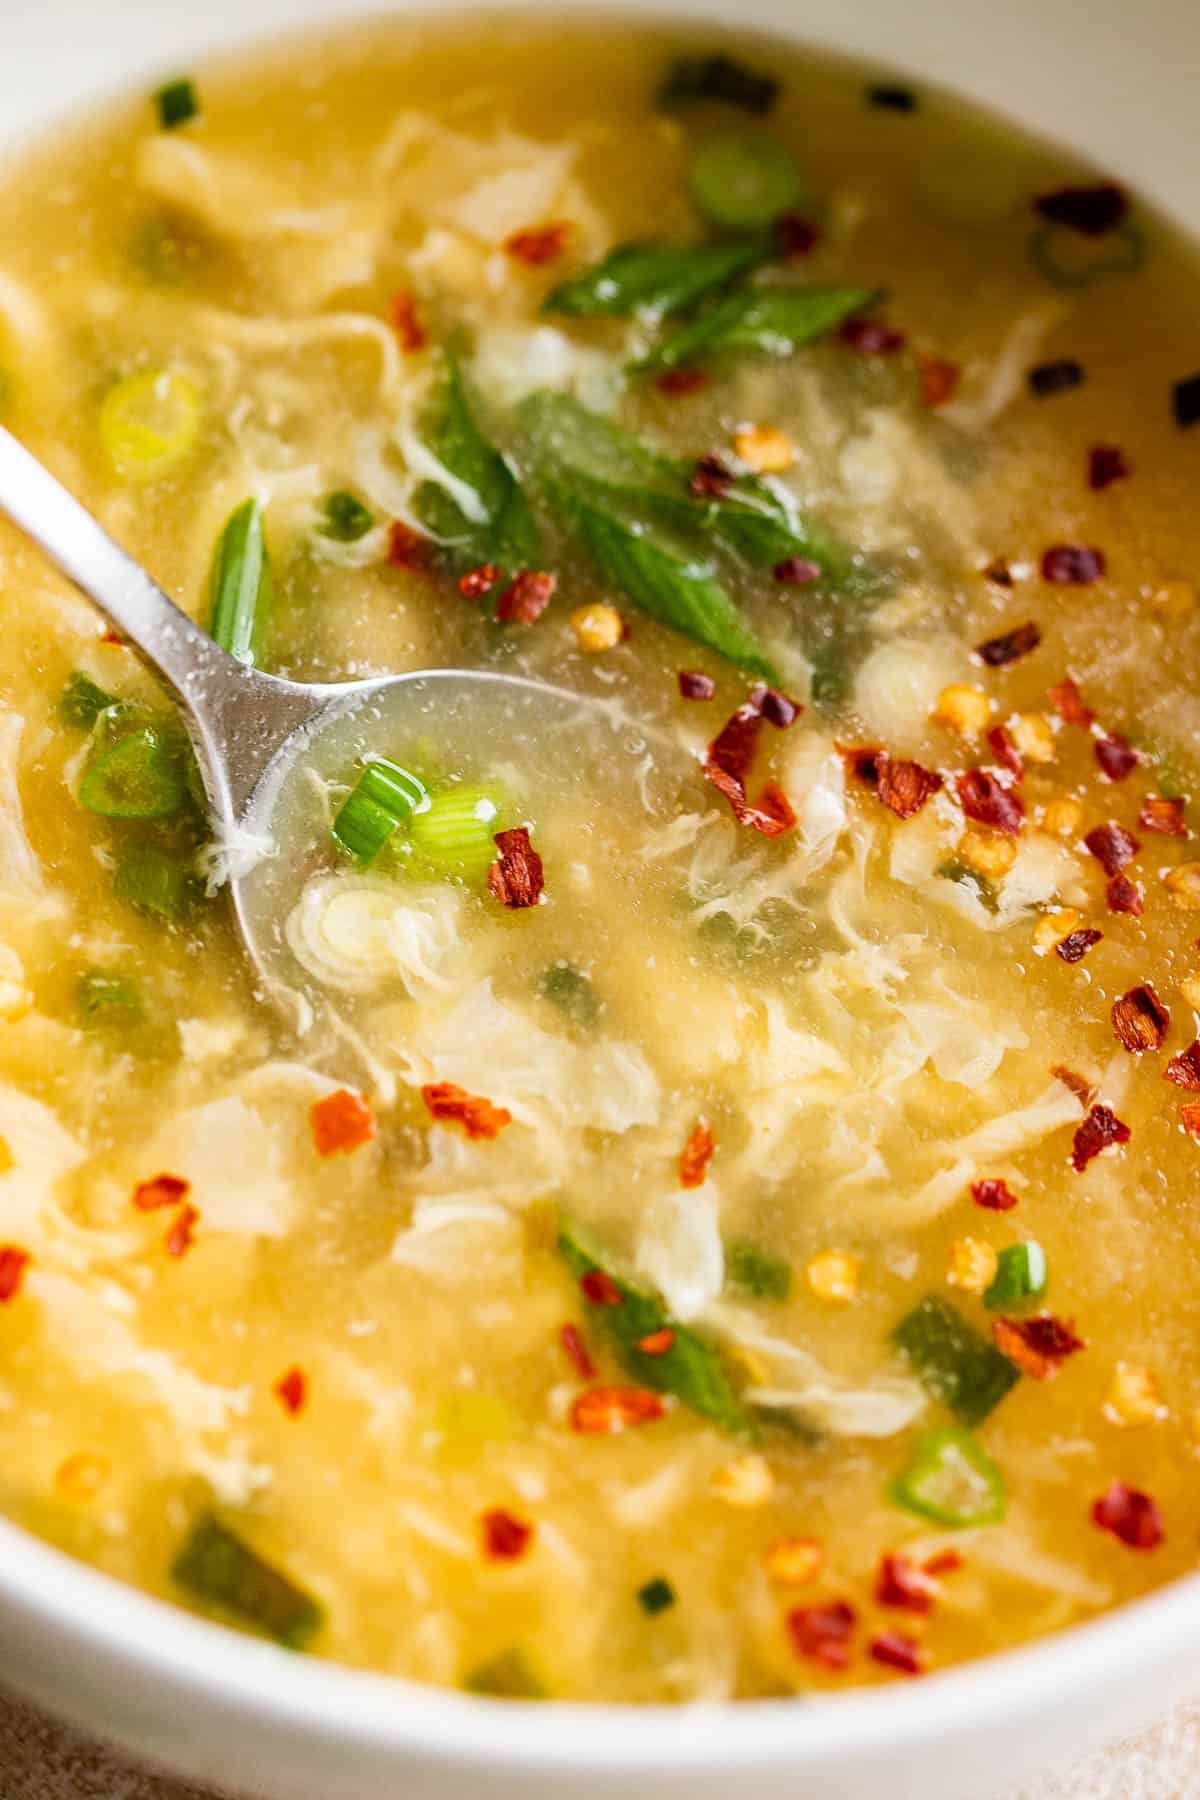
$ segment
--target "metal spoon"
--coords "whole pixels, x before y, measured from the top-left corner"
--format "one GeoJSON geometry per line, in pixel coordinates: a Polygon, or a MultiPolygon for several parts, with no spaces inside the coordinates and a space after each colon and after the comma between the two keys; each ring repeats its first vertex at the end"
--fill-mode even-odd
{"type": "MultiPolygon", "coordinates": [[[[274,800],[301,758],[311,758],[315,738],[365,708],[372,731],[384,745],[433,722],[468,722],[503,705],[511,712],[511,745],[535,723],[557,730],[602,711],[601,703],[537,681],[485,672],[440,669],[347,682],[301,684],[270,675],[236,661],[185,615],[63,486],[8,431],[0,427],[0,508],[30,536],[150,664],[176,697],[202,773],[216,834],[227,841],[269,825],[274,800]]],[[[287,1006],[292,997],[280,975],[281,913],[285,905],[277,882],[256,882],[251,872],[232,870],[228,887],[246,950],[271,996],[287,1006]]],[[[644,753],[645,742],[625,746],[644,753]]]]}

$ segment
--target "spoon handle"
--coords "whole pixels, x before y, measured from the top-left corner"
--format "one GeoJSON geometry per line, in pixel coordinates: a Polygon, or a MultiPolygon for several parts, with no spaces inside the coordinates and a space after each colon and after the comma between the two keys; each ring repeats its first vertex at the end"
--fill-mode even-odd
{"type": "Polygon", "coordinates": [[[289,733],[312,718],[324,703],[325,691],[275,679],[241,665],[180,610],[137,563],[103,529],[97,521],[12,434],[0,426],[0,509],[29,535],[139,652],[174,692],[186,714],[215,813],[228,822],[237,820],[272,753],[289,733]]]}

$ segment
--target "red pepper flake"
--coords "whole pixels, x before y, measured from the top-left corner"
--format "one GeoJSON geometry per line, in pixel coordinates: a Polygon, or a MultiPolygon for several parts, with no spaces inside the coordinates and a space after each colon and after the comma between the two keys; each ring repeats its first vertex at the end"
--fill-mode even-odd
{"type": "Polygon", "coordinates": [[[608,1435],[661,1419],[668,1409],[662,1396],[649,1390],[629,1387],[596,1387],[588,1390],[577,1398],[571,1409],[570,1424],[575,1431],[585,1435],[608,1435]]]}
{"type": "Polygon", "coordinates": [[[793,1609],[787,1616],[787,1625],[796,1652],[834,1671],[845,1669],[849,1661],[850,1639],[856,1624],[856,1615],[853,1607],[843,1600],[793,1609]]]}
{"type": "Polygon", "coordinates": [[[402,351],[406,353],[413,353],[424,348],[428,340],[428,335],[419,317],[415,297],[410,290],[401,288],[392,298],[390,309],[391,323],[402,351]]]}
{"type": "Polygon", "coordinates": [[[1018,1197],[1013,1193],[1003,1178],[982,1178],[971,1183],[971,1192],[974,1203],[988,1210],[1009,1211],[1018,1204],[1018,1197]]]}
{"type": "Polygon", "coordinates": [[[1098,942],[1102,940],[1103,933],[1095,928],[1081,928],[1069,933],[1055,944],[1055,953],[1065,964],[1074,965],[1083,959],[1098,942]]]}
{"type": "Polygon", "coordinates": [[[844,322],[839,329],[838,335],[842,342],[862,354],[873,355],[889,354],[901,350],[907,342],[906,334],[880,320],[856,317],[844,322]]]}
{"type": "Polygon", "coordinates": [[[616,1307],[624,1304],[624,1296],[622,1290],[611,1276],[601,1269],[596,1268],[585,1272],[579,1279],[580,1290],[591,1304],[603,1307],[616,1307]]]}
{"type": "Polygon", "coordinates": [[[988,640],[978,646],[975,655],[988,667],[1005,667],[1036,649],[1041,641],[1041,630],[1035,621],[1029,621],[1008,632],[988,640]]]}
{"type": "Polygon", "coordinates": [[[1090,449],[1088,455],[1088,486],[1094,490],[1102,490],[1114,482],[1129,476],[1130,467],[1121,449],[1114,446],[1097,445],[1090,449]]]}
{"type": "Polygon", "coordinates": [[[289,1415],[296,1416],[305,1406],[308,1396],[308,1381],[304,1371],[297,1366],[292,1366],[273,1386],[273,1392],[289,1415]]]}
{"type": "Polygon", "coordinates": [[[1072,678],[1066,677],[1064,681],[1049,690],[1049,698],[1064,722],[1088,728],[1094,721],[1096,715],[1084,702],[1078,686],[1072,678]]]}
{"type": "Polygon", "coordinates": [[[1111,877],[1120,873],[1137,854],[1141,847],[1139,841],[1116,821],[1110,821],[1102,825],[1095,827],[1085,835],[1083,842],[1091,854],[1100,862],[1105,874],[1111,877]]]}
{"type": "Polygon", "coordinates": [[[723,498],[728,494],[734,482],[734,474],[718,456],[710,454],[700,459],[695,465],[688,482],[688,491],[694,498],[723,498]]]}
{"type": "Polygon", "coordinates": [[[885,1554],[881,1559],[875,1587],[875,1599],[878,1605],[906,1610],[919,1614],[928,1614],[936,1594],[936,1588],[928,1573],[903,1554],[885,1554]]]}
{"type": "Polygon", "coordinates": [[[652,1357],[660,1357],[666,1355],[674,1345],[675,1333],[671,1328],[665,1327],[645,1336],[637,1342],[637,1350],[643,1354],[652,1357]]]}
{"type": "Polygon", "coordinates": [[[943,777],[911,760],[894,760],[885,753],[878,758],[877,765],[876,791],[879,799],[899,819],[906,820],[919,813],[931,796],[943,787],[943,777]]]}
{"type": "Polygon", "coordinates": [[[1114,1479],[1105,1495],[1095,1501],[1091,1510],[1091,1518],[1098,1527],[1111,1533],[1130,1549],[1149,1550],[1156,1548],[1163,1540],[1165,1535],[1160,1512],[1154,1500],[1147,1494],[1114,1479]]]}
{"type": "Polygon", "coordinates": [[[1179,1106],[1179,1117],[1182,1128],[1195,1140],[1200,1141],[1200,1104],[1194,1103],[1189,1103],[1179,1106]]]}
{"type": "Polygon", "coordinates": [[[822,571],[819,564],[812,560],[798,555],[786,558],[774,565],[773,572],[774,579],[784,585],[802,586],[810,584],[820,578],[822,571]]]}
{"type": "Polygon", "coordinates": [[[916,358],[918,372],[919,396],[922,404],[931,409],[939,408],[949,401],[959,385],[962,372],[959,365],[918,351],[916,358]]]}
{"type": "Polygon", "coordinates": [[[955,784],[960,804],[967,817],[989,828],[1008,835],[1019,835],[1024,819],[1024,807],[1019,795],[996,776],[983,769],[972,769],[957,775],[955,784]]]}
{"type": "Polygon", "coordinates": [[[1185,1089],[1200,1090],[1200,1039],[1196,1039],[1187,1049],[1173,1057],[1169,1062],[1164,1072],[1163,1078],[1185,1089]]]}
{"type": "Polygon", "coordinates": [[[1061,545],[1048,548],[1042,556],[1041,571],[1043,579],[1051,583],[1071,585],[1089,584],[1103,577],[1106,571],[1106,557],[1100,549],[1086,546],[1061,545]]]}
{"type": "Polygon", "coordinates": [[[556,260],[565,250],[571,231],[570,223],[558,222],[543,227],[517,230],[504,239],[503,249],[512,257],[534,267],[542,266],[556,260]]]}
{"type": "Polygon", "coordinates": [[[1082,1172],[1093,1159],[1112,1146],[1122,1146],[1131,1139],[1131,1129],[1119,1119],[1109,1106],[1095,1103],[1074,1134],[1071,1163],[1076,1171],[1082,1172]]]}
{"type": "Polygon", "coordinates": [[[1111,733],[1096,739],[1094,746],[1095,758],[1106,778],[1115,783],[1126,779],[1140,761],[1139,753],[1122,734],[1111,733]]]}
{"type": "Polygon", "coordinates": [[[1114,1003],[1111,1010],[1111,1020],[1118,1039],[1130,1054],[1137,1054],[1160,1049],[1170,1026],[1170,1014],[1150,986],[1140,985],[1130,990],[1114,1003]]]}
{"type": "Polygon", "coordinates": [[[428,568],[432,548],[431,541],[401,520],[397,519],[389,523],[387,560],[389,565],[417,570],[428,568]]]}
{"type": "Polygon", "coordinates": [[[488,890],[505,907],[516,910],[532,907],[538,903],[544,888],[543,862],[539,854],[532,848],[528,829],[523,826],[496,833],[494,840],[501,854],[490,866],[488,876],[488,890]]]}
{"type": "Polygon", "coordinates": [[[698,368],[685,366],[665,371],[658,376],[655,385],[661,392],[672,395],[679,395],[693,392],[707,385],[709,378],[707,372],[698,368]]]}
{"type": "Polygon", "coordinates": [[[715,696],[716,684],[712,677],[702,671],[696,670],[679,670],[678,675],[678,686],[681,697],[687,700],[698,701],[709,701],[715,696]]]}
{"type": "Polygon", "coordinates": [[[472,1095],[452,1081],[424,1085],[421,1090],[422,1098],[434,1120],[460,1122],[471,1140],[494,1139],[502,1128],[511,1122],[512,1116],[508,1109],[496,1106],[485,1097],[472,1095]]]}
{"type": "Polygon", "coordinates": [[[679,1172],[680,1184],[683,1188],[696,1188],[703,1185],[708,1167],[715,1150],[715,1140],[711,1127],[706,1119],[700,1118],[692,1128],[680,1158],[679,1172]]]}
{"type": "Polygon", "coordinates": [[[846,772],[849,777],[873,788],[877,788],[881,763],[886,759],[886,752],[879,746],[870,745],[856,746],[843,746],[839,744],[837,748],[845,766],[846,772]]]}
{"type": "Polygon", "coordinates": [[[517,1518],[502,1508],[493,1508],[483,1513],[479,1520],[484,1554],[490,1561],[511,1562],[519,1560],[526,1554],[534,1534],[534,1525],[517,1518]]]}
{"type": "Polygon", "coordinates": [[[519,573],[501,595],[497,603],[496,616],[499,621],[530,624],[536,621],[547,607],[556,589],[557,577],[551,573],[530,571],[526,570],[519,573]]]}
{"type": "Polygon", "coordinates": [[[128,648],[128,640],[120,633],[111,627],[107,627],[100,634],[99,642],[115,647],[128,648]]]}
{"type": "Polygon", "coordinates": [[[1188,833],[1184,818],[1185,802],[1182,797],[1163,797],[1148,794],[1143,801],[1138,822],[1143,829],[1159,835],[1179,837],[1186,837],[1188,833]]]}
{"type": "Polygon", "coordinates": [[[873,1660],[885,1666],[911,1676],[917,1676],[923,1673],[925,1668],[924,1654],[920,1645],[908,1635],[893,1631],[879,1633],[869,1642],[868,1653],[873,1660]]]}
{"type": "Polygon", "coordinates": [[[32,1259],[30,1253],[14,1245],[2,1245],[0,1249],[0,1303],[7,1303],[17,1296],[22,1286],[25,1271],[32,1259]]]}
{"type": "Polygon", "coordinates": [[[947,1548],[926,1559],[923,1568],[926,1574],[934,1577],[955,1572],[965,1566],[965,1558],[962,1552],[953,1548],[947,1548]]]}
{"type": "Polygon", "coordinates": [[[726,797],[739,821],[767,836],[779,836],[794,825],[795,817],[789,802],[777,784],[768,782],[755,805],[747,800],[746,786],[763,724],[763,717],[757,706],[748,702],[737,710],[709,746],[703,770],[704,777],[726,797]]]}
{"type": "Polygon", "coordinates": [[[579,1328],[574,1323],[567,1323],[560,1329],[559,1340],[564,1352],[581,1379],[585,1381],[594,1381],[598,1372],[597,1368],[588,1350],[579,1328]]]}
{"type": "Polygon", "coordinates": [[[1015,578],[1011,569],[1006,561],[1002,558],[995,558],[980,571],[985,579],[993,584],[1010,590],[1015,584],[1015,578]]]}
{"type": "Polygon", "coordinates": [[[1035,198],[1034,207],[1038,214],[1051,223],[1063,226],[1089,236],[1100,236],[1112,231],[1125,219],[1128,209],[1128,200],[1123,190],[1116,183],[1106,182],[1097,184],[1069,186],[1035,198]]]}
{"type": "Polygon", "coordinates": [[[766,688],[758,702],[764,718],[777,729],[784,730],[792,725],[803,710],[803,705],[776,689],[766,688]]]}
{"type": "Polygon", "coordinates": [[[1056,1375],[1063,1362],[1086,1346],[1073,1330],[1073,1321],[1063,1321],[1048,1312],[1022,1319],[1001,1316],[993,1322],[993,1337],[997,1347],[1027,1375],[1036,1380],[1049,1379],[1056,1375]]]}
{"type": "Polygon", "coordinates": [[[133,1204],[139,1211],[150,1212],[175,1206],[183,1202],[190,1191],[191,1184],[188,1180],[169,1174],[162,1174],[136,1185],[133,1194],[133,1204]]]}
{"type": "Polygon", "coordinates": [[[1144,901],[1141,889],[1126,875],[1119,875],[1109,882],[1106,892],[1107,904],[1111,911],[1140,917],[1144,910],[1144,901]]]}
{"type": "Polygon", "coordinates": [[[773,226],[775,245],[779,256],[789,260],[805,257],[813,251],[820,238],[819,228],[809,219],[794,212],[786,212],[777,216],[773,226]]]}
{"type": "Polygon", "coordinates": [[[353,1151],[370,1141],[377,1132],[377,1121],[371,1106],[364,1096],[346,1089],[339,1089],[314,1104],[310,1110],[310,1121],[314,1145],[318,1156],[327,1157],[336,1153],[353,1151]]]}
{"type": "Polygon", "coordinates": [[[1089,1106],[1095,1097],[1096,1091],[1094,1084],[1065,1065],[1053,1066],[1051,1073],[1077,1097],[1085,1108],[1089,1106]]]}
{"type": "Polygon", "coordinates": [[[1002,724],[993,727],[988,731],[987,740],[998,763],[1008,771],[1018,782],[1024,779],[1024,763],[1016,744],[1006,727],[1002,724]]]}
{"type": "Polygon", "coordinates": [[[182,1258],[191,1247],[194,1240],[194,1229],[201,1216],[199,1211],[193,1204],[185,1203],[182,1207],[164,1240],[167,1254],[174,1258],[182,1258]]]}
{"type": "Polygon", "coordinates": [[[498,567],[491,563],[485,563],[463,574],[459,579],[457,585],[464,598],[477,599],[484,597],[496,583],[500,573],[498,567]]]}

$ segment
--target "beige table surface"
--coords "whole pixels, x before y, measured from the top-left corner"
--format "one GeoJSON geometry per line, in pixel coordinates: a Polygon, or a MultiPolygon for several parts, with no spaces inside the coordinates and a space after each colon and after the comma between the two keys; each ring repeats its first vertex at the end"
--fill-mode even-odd
{"type": "MultiPolygon", "coordinates": [[[[123,1758],[84,1739],[18,1703],[0,1697],[0,1800],[225,1800],[210,1790],[140,1772],[123,1758]]],[[[1200,1800],[1200,1701],[1155,1730],[1092,1759],[1067,1775],[1044,1779],[1012,1796],[1010,1800],[1200,1800]]],[[[971,1800],[970,1796],[938,1796],[932,1800],[971,1800]]]]}

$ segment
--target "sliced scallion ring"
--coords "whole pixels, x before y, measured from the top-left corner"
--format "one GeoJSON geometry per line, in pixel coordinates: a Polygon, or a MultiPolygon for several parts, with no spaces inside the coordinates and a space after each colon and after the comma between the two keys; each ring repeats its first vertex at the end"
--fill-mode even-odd
{"type": "Polygon", "coordinates": [[[380,757],[368,763],[334,820],[332,830],[336,842],[363,866],[370,864],[378,855],[397,828],[428,802],[426,789],[418,777],[394,762],[380,757]]]}
{"type": "Polygon", "coordinates": [[[780,214],[804,198],[806,184],[794,156],[781,141],[766,132],[725,132],[706,141],[696,153],[689,172],[689,185],[695,204],[708,221],[719,228],[734,231],[753,231],[766,228],[780,214]]]}
{"type": "Polygon", "coordinates": [[[128,478],[148,480],[167,474],[189,455],[198,437],[202,410],[201,394],[194,381],[179,372],[163,369],[146,369],[117,381],[106,394],[100,408],[99,431],[103,448],[115,470],[128,478]]]}

